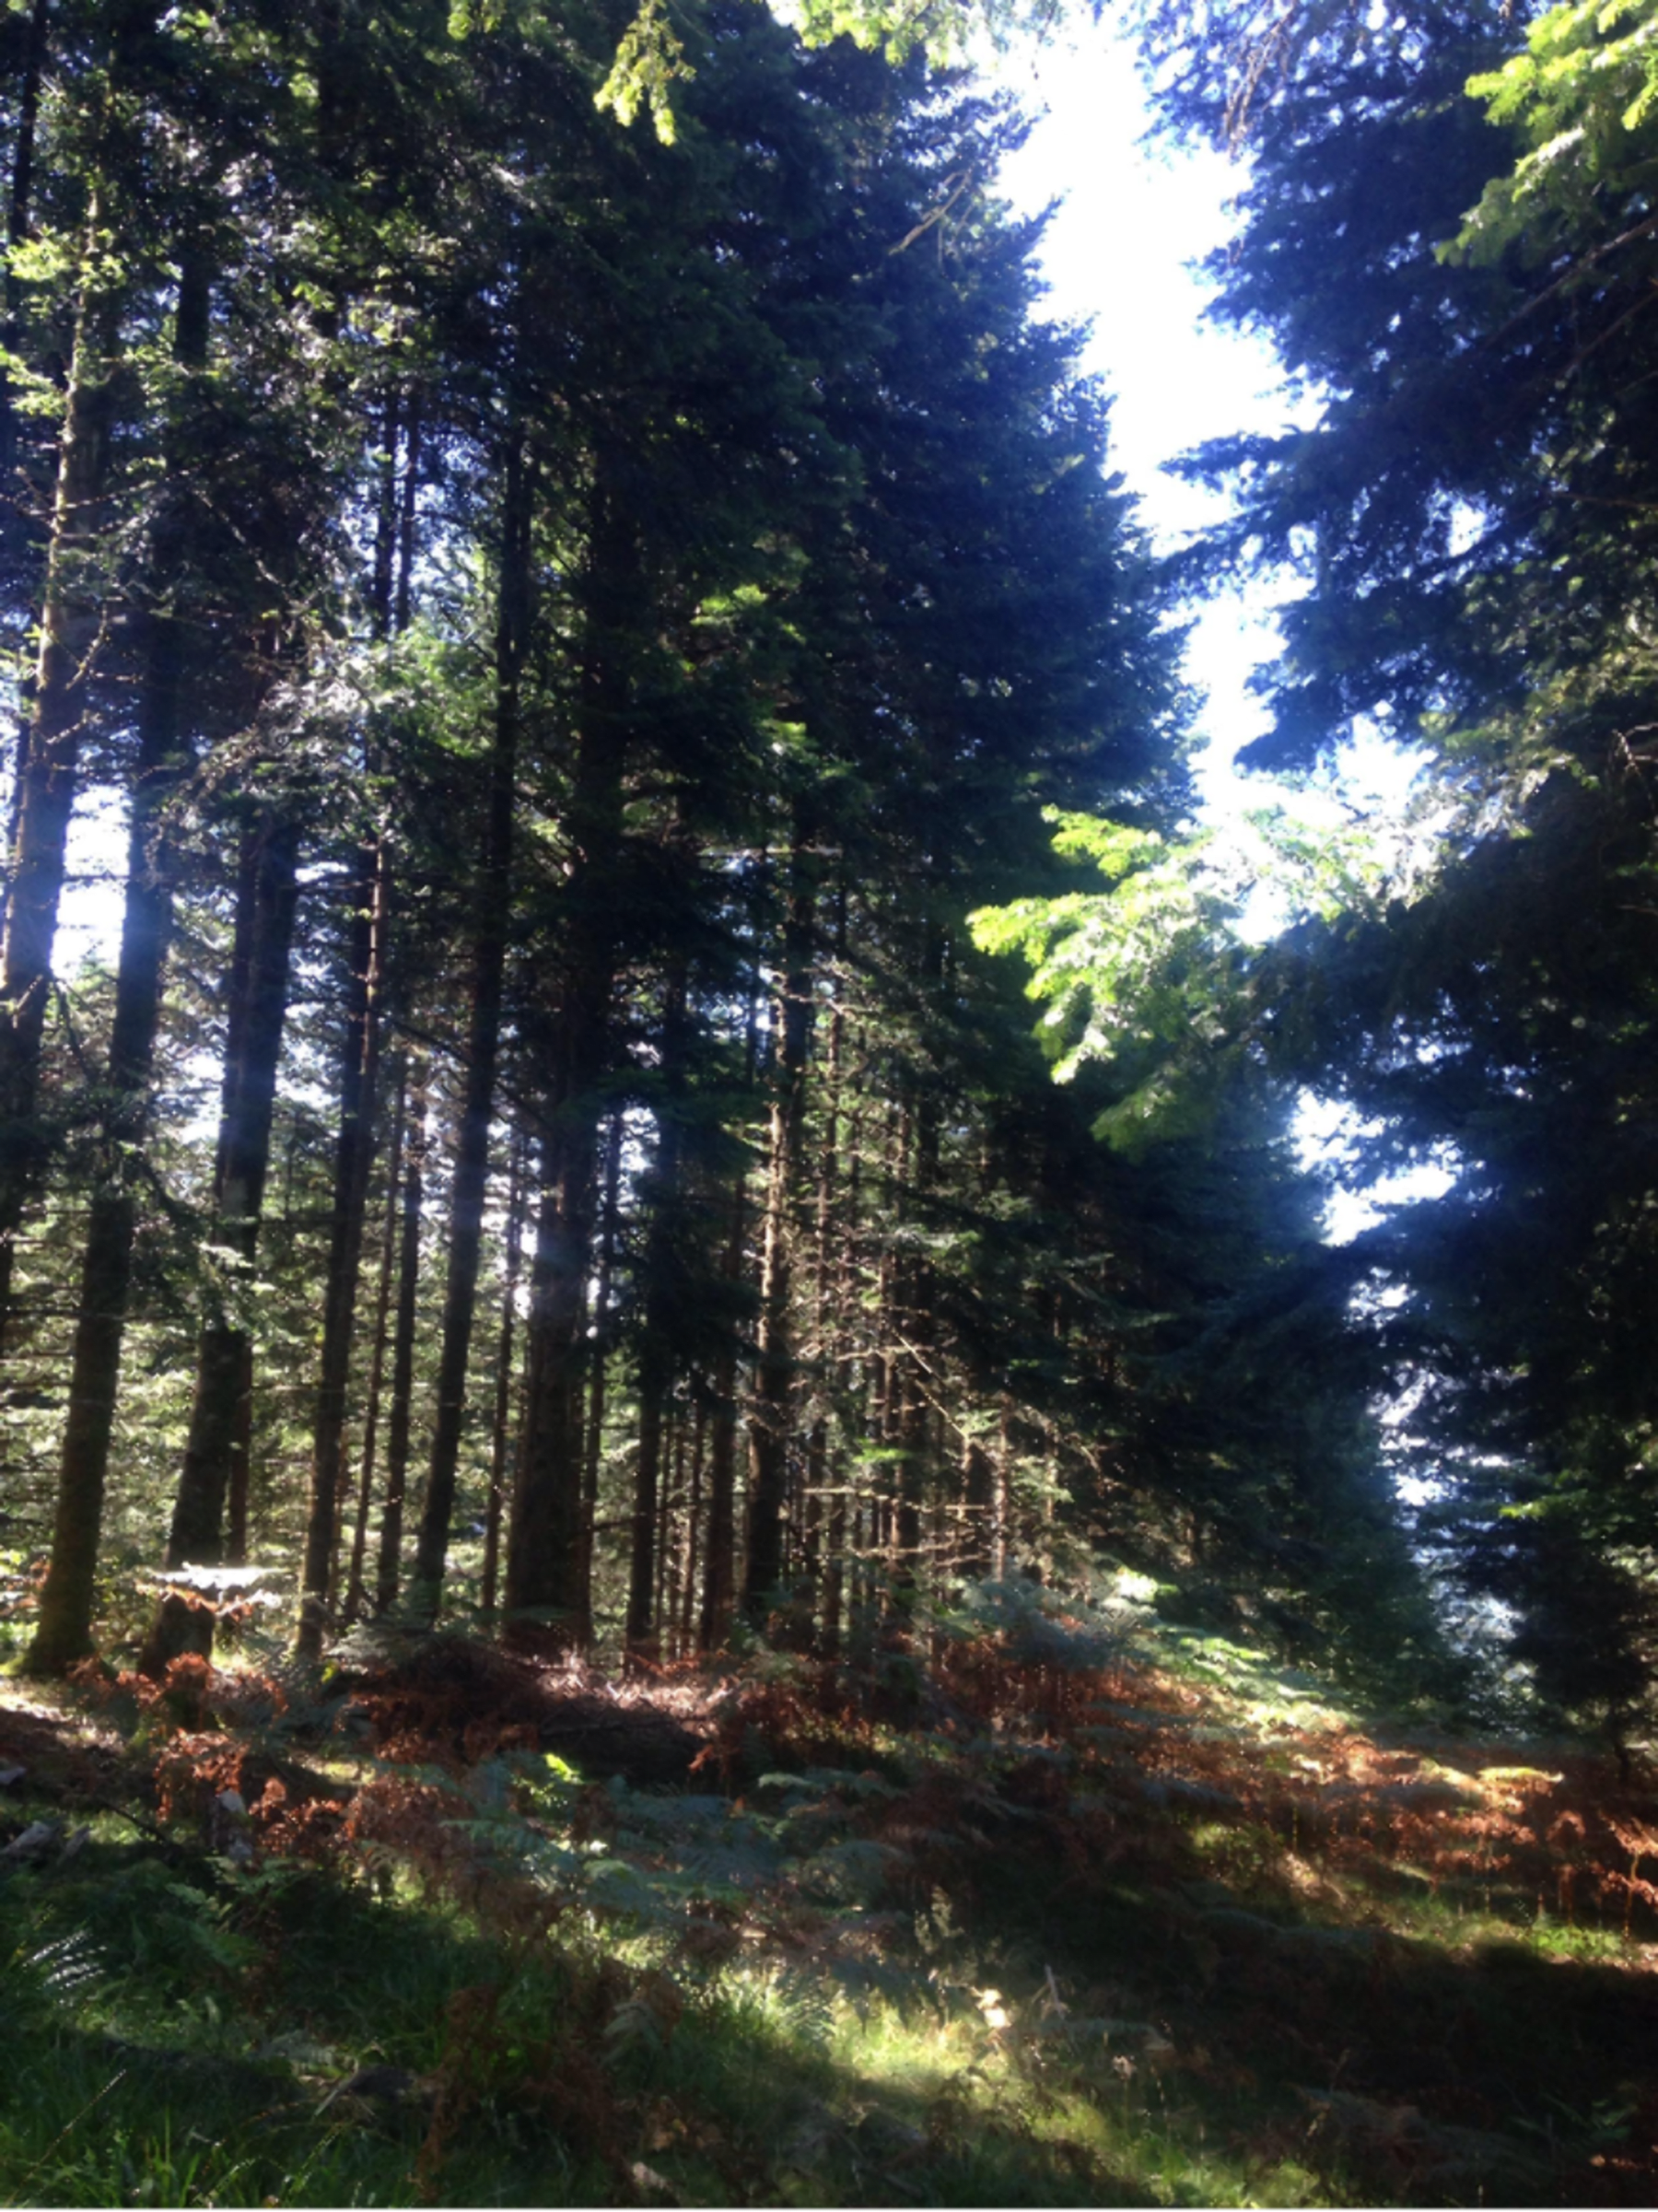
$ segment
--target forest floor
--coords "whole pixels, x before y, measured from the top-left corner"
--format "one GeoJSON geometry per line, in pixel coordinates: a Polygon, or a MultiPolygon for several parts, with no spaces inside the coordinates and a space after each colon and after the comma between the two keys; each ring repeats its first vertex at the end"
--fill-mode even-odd
{"type": "Polygon", "coordinates": [[[926,1662],[893,1649],[862,1679],[784,1656],[625,1687],[519,1662],[461,1634],[349,1650],[319,1686],[234,1656],[222,1672],[181,1661],[164,1686],[94,1673],[62,1696],[0,1682],[0,2201],[6,2204],[1651,2205],[1658,2201],[1658,1894],[1641,1871],[1658,1854],[1658,1784],[1583,1753],[1384,1727],[1237,1644],[1161,1631],[1105,1656],[1051,1612],[1024,1630],[933,1643],[926,1662]]]}

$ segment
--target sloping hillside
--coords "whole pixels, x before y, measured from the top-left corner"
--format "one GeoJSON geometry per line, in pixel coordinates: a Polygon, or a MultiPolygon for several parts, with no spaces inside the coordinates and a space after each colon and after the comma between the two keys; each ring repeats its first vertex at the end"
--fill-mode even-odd
{"type": "Polygon", "coordinates": [[[8,2201],[53,2203],[1648,2204],[1658,2188],[1658,1789],[1583,1753],[1383,1728],[1237,1645],[1067,1618],[1050,1603],[973,1635],[891,1649],[859,1678],[775,1656],[718,1680],[689,1675],[625,1687],[549,1672],[455,1637],[357,1651],[317,1691],[179,1661],[167,1685],[86,1680],[71,1704],[0,1706],[0,1950],[7,2066],[0,2081],[0,2188],[8,2201]]]}

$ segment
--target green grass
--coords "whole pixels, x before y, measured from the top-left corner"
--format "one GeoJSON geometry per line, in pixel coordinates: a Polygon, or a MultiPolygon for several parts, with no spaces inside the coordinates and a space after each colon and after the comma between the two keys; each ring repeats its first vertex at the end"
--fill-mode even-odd
{"type": "MultiPolygon", "coordinates": [[[[590,1787],[559,1764],[515,1754],[471,1770],[385,1770],[333,1737],[308,1748],[317,1772],[381,1779],[404,1823],[312,1866],[271,1855],[253,1872],[215,1856],[183,1818],[164,1836],[103,1810],[76,1854],[0,1871],[0,2204],[1334,2205],[1650,2202],[1658,2018],[1641,1923],[1626,1937],[1615,1884],[1570,1914],[1540,1908],[1556,1840],[1582,1878],[1611,1832],[1586,1788],[1512,1768],[1512,1747],[1381,1748],[1350,1716],[1232,1646],[1184,1648],[1178,1671],[1103,1687],[1068,1733],[1020,1725],[919,1741],[866,1727],[836,1765],[748,1779],[739,1798],[590,1787]],[[333,2094],[360,2067],[402,2068],[411,2093],[395,2101],[333,2094]]],[[[42,1773],[0,1801],[0,1838],[63,1808],[42,1773]]],[[[772,1704],[767,1757],[789,1764],[786,1707],[772,1704]]]]}
{"type": "Polygon", "coordinates": [[[591,2141],[545,2079],[546,2054],[581,1983],[608,1959],[638,1973],[656,1946],[573,1930],[574,1946],[509,1957],[467,1914],[307,1873],[239,1895],[121,1847],[92,1842],[64,1869],[12,1873],[0,1887],[0,1953],[8,1962],[4,2026],[9,2062],[0,2081],[0,2196],[49,2204],[396,2204],[428,2201],[503,2204],[607,2201],[636,2155],[693,2202],[745,2202],[776,2187],[780,2202],[1095,2203],[1116,2143],[1094,2104],[1071,2089],[1044,2092],[1033,2118],[1024,2111],[1024,2088],[976,2011],[872,2001],[860,2009],[815,1978],[766,1963],[688,1985],[684,2011],[665,2034],[641,2013],[632,2033],[602,2032],[604,2083],[591,2141]],[[328,2086],[362,2066],[384,2062],[426,2076],[450,2059],[450,2007],[479,1988],[502,1993],[469,2107],[435,2169],[418,2171],[426,2113],[321,2105],[328,2086]]]}

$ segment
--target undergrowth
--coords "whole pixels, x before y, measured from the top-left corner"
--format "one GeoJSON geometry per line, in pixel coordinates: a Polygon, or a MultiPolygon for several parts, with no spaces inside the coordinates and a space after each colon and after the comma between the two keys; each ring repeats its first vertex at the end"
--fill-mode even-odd
{"type": "Polygon", "coordinates": [[[45,2204],[1637,2204],[1652,2202],[1658,2126],[1658,1799],[1588,1754],[1367,1726],[1319,1683],[1215,1638],[1127,1635],[1118,1621],[1024,1594],[918,1625],[860,1675],[765,1652],[721,1679],[682,1673],[638,1691],[541,1670],[457,1635],[356,1649],[319,1686],[268,1663],[226,1673],[181,1660],[160,1684],[88,1672],[70,1710],[0,1704],[0,2199],[45,2204]],[[678,1757],[676,1787],[640,1784],[678,1757]]]}

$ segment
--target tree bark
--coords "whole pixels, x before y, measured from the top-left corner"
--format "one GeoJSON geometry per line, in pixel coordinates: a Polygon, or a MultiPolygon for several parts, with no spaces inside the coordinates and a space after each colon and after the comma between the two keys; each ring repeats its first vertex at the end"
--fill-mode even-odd
{"type": "Polygon", "coordinates": [[[409,1600],[411,1612],[426,1621],[435,1619],[440,1602],[465,1410],[465,1388],[479,1270],[510,909],[515,784],[521,717],[521,685],[533,611],[531,471],[521,430],[510,440],[505,462],[496,646],[496,707],[485,829],[475,893],[464,1086],[450,1198],[450,1243],[433,1441],[409,1600]]]}
{"type": "Polygon", "coordinates": [[[675,1312],[673,1281],[685,1088],[687,970],[683,957],[675,959],[665,992],[660,1066],[662,1086],[646,1248],[643,1325],[638,1359],[638,1444],[625,1645],[631,1659],[660,1656],[657,1643],[658,1524],[664,1416],[675,1364],[673,1348],[675,1312]]]}
{"type": "MultiPolygon", "coordinates": [[[[813,1357],[820,1375],[820,1403],[834,1408],[838,1390],[845,1335],[842,1308],[843,1271],[836,1264],[840,1223],[836,1201],[841,1174],[840,1156],[846,1027],[844,1001],[848,901],[845,874],[837,880],[830,969],[832,991],[822,1084],[823,1137],[819,1154],[815,1220],[813,1357]]],[[[824,1410],[814,1422],[811,1441],[810,1508],[813,1516],[812,1598],[819,1623],[818,1646],[826,1657],[837,1652],[843,1591],[846,1524],[843,1457],[833,1415],[824,1410]]]]}
{"type": "MultiPolygon", "coordinates": [[[[50,0],[32,0],[23,61],[22,85],[18,95],[8,197],[6,231],[8,246],[17,247],[31,235],[34,168],[39,110],[49,42],[50,0]]],[[[14,345],[20,305],[21,288],[16,275],[8,271],[6,286],[6,338],[14,345]]]]}
{"type": "MultiPolygon", "coordinates": [[[[368,930],[357,917],[353,966],[353,1001],[348,1012],[341,1141],[336,1162],[333,1246],[322,1352],[312,1511],[322,1512],[321,1491],[332,1490],[337,1521],[345,1473],[344,1411],[379,1086],[391,895],[391,844],[382,826],[358,849],[359,883],[368,887],[368,930]]],[[[415,498],[420,463],[419,398],[412,388],[388,396],[369,599],[372,631],[381,641],[404,629],[410,619],[415,498]],[[398,450],[401,434],[405,449],[401,485],[398,450]]],[[[354,1537],[344,1614],[354,1620],[364,1607],[363,1569],[378,1434],[387,1309],[391,1290],[403,1118],[403,1090],[400,1087],[387,1182],[387,1213],[354,1537]]],[[[372,733],[365,743],[365,768],[374,769],[379,749],[372,733]]],[[[327,1546],[330,1588],[335,1573],[335,1539],[327,1546]]],[[[338,40],[337,15],[327,35],[338,40]]],[[[302,1610],[301,1643],[308,1636],[302,1610]]]]}
{"type": "Polygon", "coordinates": [[[586,1299],[597,1217],[596,1156],[616,956],[615,875],[623,828],[623,771],[628,747],[634,650],[640,626],[642,595],[636,521],[602,458],[597,465],[584,594],[585,628],[575,765],[566,821],[570,852],[565,895],[566,930],[543,1150],[543,1188],[527,1342],[525,1418],[513,1497],[506,1583],[508,1632],[520,1642],[566,1648],[584,1633],[589,1603],[583,1584],[581,1390],[586,1361],[586,1299]]]}
{"type": "MultiPolygon", "coordinates": [[[[705,1653],[721,1649],[728,1636],[736,1602],[736,1469],[739,1417],[737,1397],[738,1349],[734,1334],[729,1332],[714,1365],[709,1449],[708,1516],[704,1578],[697,1637],[698,1648],[705,1653]]],[[[740,1283],[744,1269],[748,1230],[748,1167],[744,1163],[734,1175],[730,1204],[730,1224],[722,1273],[729,1286],[740,1283]]],[[[746,1022],[744,1088],[752,1093],[755,1077],[758,1026],[758,988],[750,990],[746,1022]]]]}
{"type": "Polygon", "coordinates": [[[480,1603],[486,1618],[494,1617],[498,1591],[500,1539],[506,1502],[518,1296],[521,1272],[525,1188],[528,1167],[528,1149],[521,1137],[514,1139],[510,1155],[507,1220],[507,1247],[492,1426],[490,1486],[486,1507],[485,1550],[480,1603]]]}
{"type": "MultiPolygon", "coordinates": [[[[164,1561],[168,1570],[220,1562],[225,1505],[245,1420],[245,1399],[251,1368],[251,1330],[236,1310],[238,1287],[253,1267],[269,1163],[277,1071],[286,1020],[290,957],[297,903],[298,822],[287,810],[267,812],[245,838],[239,890],[214,1188],[214,1262],[224,1279],[199,1341],[192,1418],[164,1561]]],[[[178,1595],[164,1599],[140,1660],[145,1672],[159,1675],[170,1659],[186,1650],[210,1651],[213,1616],[178,1595]]]]}
{"type": "MultiPolygon", "coordinates": [[[[33,191],[35,187],[35,135],[40,121],[40,94],[46,67],[52,0],[33,0],[22,63],[22,88],[18,95],[18,127],[11,142],[11,192],[6,202],[6,244],[15,252],[33,233],[33,191]]],[[[18,391],[8,371],[0,371],[0,556],[16,578],[29,578],[29,597],[32,598],[39,554],[28,517],[33,504],[23,475],[18,391]]],[[[29,762],[29,728],[36,703],[32,676],[22,683],[5,836],[6,861],[18,846],[18,825],[22,819],[22,785],[29,762]]],[[[9,263],[5,291],[5,346],[11,355],[22,350],[22,283],[9,263]]],[[[5,938],[9,881],[0,881],[0,938],[5,938]]],[[[5,1305],[0,1305],[0,1335],[5,1329],[5,1305]]]]}
{"type": "Polygon", "coordinates": [[[99,614],[89,566],[102,525],[101,502],[111,415],[111,305],[93,290],[92,270],[102,241],[96,197],[86,226],[83,277],[66,387],[36,663],[32,680],[33,709],[18,779],[17,817],[0,960],[0,1341],[11,1314],[16,1239],[41,1171],[46,1147],[38,1118],[41,1048],[51,978],[51,956],[64,881],[66,837],[75,795],[99,614]]]}
{"type": "Polygon", "coordinates": [[[969,1435],[963,1445],[963,1481],[965,1529],[958,1564],[963,1578],[970,1582],[987,1578],[993,1571],[996,1521],[997,1471],[993,1457],[981,1438],[969,1435]]]}
{"type": "Polygon", "coordinates": [[[384,1388],[385,1359],[397,1253],[397,1234],[407,1114],[407,1060],[400,1064],[385,1183],[385,1206],[379,1276],[371,1333],[371,1347],[353,1537],[343,1616],[347,1626],[361,1617],[366,1609],[365,1561],[384,1388]]]}
{"type": "MultiPolygon", "coordinates": [[[[39,108],[49,53],[50,0],[32,0],[18,93],[6,230],[7,244],[14,252],[31,237],[39,108]]],[[[22,473],[24,451],[18,388],[10,372],[0,372],[0,556],[12,578],[28,579],[31,600],[38,558],[29,517],[34,503],[22,473]]],[[[23,340],[23,286],[10,262],[5,282],[4,326],[0,335],[7,354],[19,355],[23,340]]],[[[14,848],[33,698],[26,696],[17,731],[11,817],[4,848],[8,855],[14,848]]],[[[0,931],[4,929],[5,889],[0,886],[0,931]]]]}
{"type": "Polygon", "coordinates": [[[701,1560],[700,1549],[705,1455],[707,1426],[706,1404],[699,1398],[694,1409],[689,1485],[685,1504],[684,1542],[680,1583],[680,1608],[677,1622],[676,1656],[685,1656],[694,1647],[697,1584],[701,1560]]]}
{"type": "MultiPolygon", "coordinates": [[[[152,540],[147,644],[130,820],[126,899],[117,974],[99,1177],[90,1210],[72,1361],[69,1412],[61,1456],[53,1551],[27,1666],[35,1673],[58,1673],[89,1652],[96,1570],[136,1217],[134,1180],[148,1130],[152,1066],[160,1014],[162,978],[171,931],[175,858],[166,813],[184,764],[182,708],[187,625],[167,603],[180,582],[188,524],[175,481],[158,516],[152,540]]],[[[205,357],[208,275],[200,254],[185,248],[173,350],[181,366],[198,368],[205,357]]],[[[15,924],[27,905],[16,898],[8,920],[15,924]]],[[[62,878],[62,841],[57,849],[57,882],[62,878]]]]}
{"type": "Polygon", "coordinates": [[[811,1028],[814,889],[804,825],[797,816],[791,853],[791,882],[785,927],[769,1127],[766,1203],[763,1251],[758,1365],[750,1425],[750,1493],[742,1608],[750,1622],[759,1627],[782,1594],[785,1562],[785,1505],[794,1365],[791,1307],[792,1254],[803,1152],[805,1080],[811,1028]]]}
{"type": "Polygon", "coordinates": [[[411,1445],[414,1369],[417,1316],[425,1171],[427,1141],[427,1073],[425,1059],[417,1063],[413,1083],[404,1177],[391,1403],[388,1424],[387,1477],[379,1534],[374,1610],[382,1615],[395,1604],[400,1578],[403,1527],[411,1445]]]}
{"type": "Polygon", "coordinates": [[[323,1327],[313,1432],[313,1457],[295,1647],[297,1658],[317,1658],[333,1615],[338,1506],[344,1463],[344,1432],[365,1211],[374,1146],[389,894],[388,852],[382,837],[361,849],[348,957],[347,1010],[342,1058],[341,1120],[335,1153],[331,1241],[323,1299],[323,1327]]]}
{"type": "Polygon", "coordinates": [[[594,1284],[590,1373],[583,1454],[580,1538],[581,1555],[578,1581],[582,1598],[580,1645],[585,1649],[591,1640],[590,1601],[594,1535],[607,1404],[607,1382],[612,1352],[613,1278],[620,1223],[620,1184],[625,1123],[620,1110],[612,1113],[605,1147],[604,1186],[594,1284]]]}

